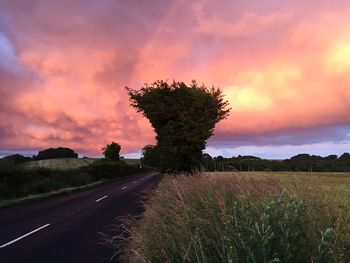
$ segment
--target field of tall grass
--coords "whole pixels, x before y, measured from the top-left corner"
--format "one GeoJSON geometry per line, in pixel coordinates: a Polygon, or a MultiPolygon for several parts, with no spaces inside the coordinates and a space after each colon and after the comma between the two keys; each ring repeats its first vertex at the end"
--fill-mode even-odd
{"type": "Polygon", "coordinates": [[[126,262],[325,262],[350,262],[350,174],[340,173],[275,173],[271,174],[261,173],[206,173],[193,176],[164,176],[157,189],[145,205],[145,212],[141,218],[124,218],[123,233],[116,236],[107,238],[107,244],[116,250],[126,262]]]}

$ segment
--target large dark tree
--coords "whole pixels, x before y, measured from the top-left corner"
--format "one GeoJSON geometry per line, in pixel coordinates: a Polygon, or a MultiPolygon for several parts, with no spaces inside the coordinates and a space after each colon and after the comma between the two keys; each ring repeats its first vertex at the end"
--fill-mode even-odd
{"type": "Polygon", "coordinates": [[[130,97],[131,105],[139,112],[149,119],[157,135],[156,138],[160,153],[160,169],[168,171],[192,171],[200,167],[201,156],[207,140],[213,133],[216,123],[228,116],[229,112],[228,103],[224,98],[222,93],[219,89],[212,87],[200,86],[194,80],[189,86],[182,82],[174,82],[170,84],[165,81],[157,81],[149,85],[145,84],[140,90],[134,90],[127,88],[128,93],[130,97]]]}

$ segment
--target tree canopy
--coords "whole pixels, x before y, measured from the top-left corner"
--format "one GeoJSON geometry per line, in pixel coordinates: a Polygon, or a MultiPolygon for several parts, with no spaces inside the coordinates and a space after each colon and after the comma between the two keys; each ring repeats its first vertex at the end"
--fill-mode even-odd
{"type": "Polygon", "coordinates": [[[120,158],[120,152],[121,148],[120,144],[113,142],[111,144],[107,144],[102,150],[103,150],[103,153],[106,159],[118,161],[117,160],[121,159],[120,158]]]}
{"type": "Polygon", "coordinates": [[[160,154],[160,169],[168,171],[192,171],[200,167],[200,163],[202,151],[205,147],[207,139],[212,136],[216,123],[228,116],[229,112],[228,103],[225,99],[220,89],[203,85],[198,85],[194,80],[189,86],[182,82],[174,82],[170,83],[160,80],[149,85],[145,84],[140,90],[127,89],[130,98],[131,104],[135,109],[149,119],[157,135],[156,138],[160,154]]]}
{"type": "Polygon", "coordinates": [[[69,148],[60,147],[58,148],[51,148],[40,151],[39,151],[37,156],[33,156],[33,159],[38,160],[48,159],[61,158],[78,158],[78,154],[73,150],[69,148]]]}

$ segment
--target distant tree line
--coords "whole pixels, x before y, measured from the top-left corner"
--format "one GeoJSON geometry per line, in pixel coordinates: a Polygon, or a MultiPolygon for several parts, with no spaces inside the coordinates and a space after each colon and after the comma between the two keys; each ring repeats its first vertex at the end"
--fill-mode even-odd
{"type": "Polygon", "coordinates": [[[288,159],[282,160],[268,160],[253,156],[242,156],[227,158],[220,156],[216,157],[212,157],[208,154],[202,154],[202,168],[207,171],[278,171],[323,172],[350,172],[350,153],[345,153],[340,156],[335,155],[331,155],[324,157],[306,154],[299,154],[288,159]]]}
{"type": "MultiPolygon", "coordinates": [[[[78,158],[78,154],[72,149],[64,147],[59,147],[57,148],[51,148],[39,151],[37,155],[33,155],[32,157],[26,157],[20,154],[15,154],[7,156],[1,159],[4,161],[9,161],[15,163],[21,163],[29,161],[38,160],[54,159],[61,158],[78,158]]],[[[119,161],[121,157],[120,156],[121,145],[117,143],[113,142],[111,144],[107,144],[106,146],[102,148],[103,154],[106,159],[113,161],[119,161]]]]}
{"type": "Polygon", "coordinates": [[[15,154],[7,156],[2,158],[2,162],[7,161],[12,162],[17,164],[29,161],[38,160],[52,159],[61,158],[78,158],[78,154],[73,150],[69,148],[60,147],[58,148],[51,148],[40,151],[39,151],[37,155],[33,155],[32,157],[26,157],[20,154],[15,154]]]}
{"type": "MultiPolygon", "coordinates": [[[[288,159],[282,160],[268,160],[253,156],[236,156],[238,157],[225,158],[221,156],[213,157],[206,153],[202,154],[201,162],[202,170],[209,171],[285,171],[318,172],[350,172],[350,153],[345,153],[338,157],[337,155],[331,155],[324,157],[306,154],[299,154],[288,159]]],[[[142,165],[159,169],[160,154],[158,146],[148,145],[142,149],[142,154],[141,161],[142,165]]]]}
{"type": "Polygon", "coordinates": [[[0,158],[0,162],[5,162],[17,164],[22,163],[29,161],[33,160],[32,159],[31,157],[26,157],[20,154],[14,154],[12,155],[11,155],[4,157],[1,159],[0,158]]]}

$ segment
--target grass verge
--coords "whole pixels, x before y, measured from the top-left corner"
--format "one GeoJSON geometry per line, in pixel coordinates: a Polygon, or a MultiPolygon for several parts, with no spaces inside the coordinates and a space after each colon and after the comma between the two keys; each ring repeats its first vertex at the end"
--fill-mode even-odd
{"type": "Polygon", "coordinates": [[[117,237],[107,239],[108,245],[119,251],[126,262],[322,262],[349,262],[350,258],[349,252],[350,246],[349,218],[350,188],[346,188],[350,182],[350,174],[298,174],[292,175],[287,173],[268,175],[261,173],[211,173],[194,176],[164,177],[159,186],[145,206],[145,214],[140,218],[124,218],[123,234],[117,237]]]}
{"type": "Polygon", "coordinates": [[[49,193],[65,191],[61,189],[78,189],[83,186],[94,184],[98,182],[119,179],[123,179],[138,173],[147,171],[137,165],[131,165],[121,161],[114,161],[102,160],[94,162],[89,165],[74,169],[65,170],[59,169],[35,168],[24,168],[20,163],[19,165],[9,162],[0,163],[0,203],[13,203],[13,200],[23,199],[24,200],[29,199],[33,196],[44,196],[49,193]]]}

